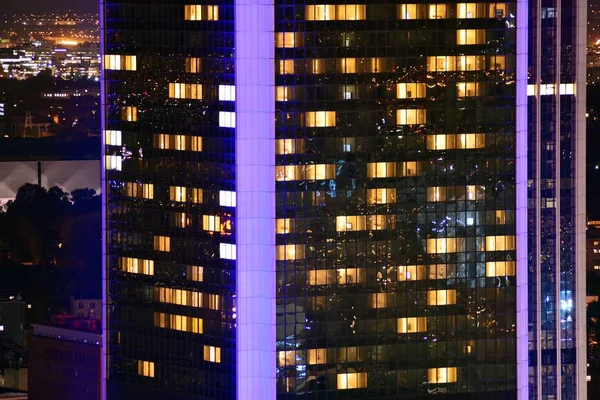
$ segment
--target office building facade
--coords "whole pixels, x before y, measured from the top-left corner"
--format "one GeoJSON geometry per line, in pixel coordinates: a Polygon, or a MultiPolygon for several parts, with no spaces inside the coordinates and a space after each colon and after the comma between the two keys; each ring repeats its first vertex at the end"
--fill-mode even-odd
{"type": "Polygon", "coordinates": [[[104,303],[105,335],[104,375],[107,398],[123,398],[135,394],[151,398],[256,399],[388,399],[411,398],[552,399],[585,397],[585,351],[575,325],[582,320],[577,246],[584,246],[581,194],[582,175],[576,154],[585,154],[581,119],[580,27],[585,24],[584,4],[534,7],[526,2],[430,3],[360,3],[247,0],[193,3],[181,0],[138,3],[104,0],[101,9],[105,255],[104,303]],[[571,75],[533,76],[532,67],[551,65],[549,61],[571,65],[571,75]],[[536,172],[548,166],[545,149],[548,134],[557,140],[552,154],[561,159],[560,168],[536,172]],[[539,185],[553,180],[554,198],[539,185]],[[554,132],[542,126],[552,115],[554,132]],[[544,223],[551,215],[557,231],[544,223]],[[569,31],[571,42],[557,41],[569,31]],[[549,199],[561,204],[548,211],[549,199]],[[554,58],[543,54],[551,44],[554,58]]]}

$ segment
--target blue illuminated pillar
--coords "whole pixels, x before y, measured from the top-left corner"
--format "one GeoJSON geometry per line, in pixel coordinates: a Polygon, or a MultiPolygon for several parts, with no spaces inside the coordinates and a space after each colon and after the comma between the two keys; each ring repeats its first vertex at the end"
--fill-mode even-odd
{"type": "Polygon", "coordinates": [[[275,400],[276,396],[275,355],[276,342],[275,309],[275,164],[274,137],[275,133],[274,42],[274,9],[272,0],[235,0],[236,140],[236,178],[237,208],[236,212],[237,284],[237,399],[275,400]]]}

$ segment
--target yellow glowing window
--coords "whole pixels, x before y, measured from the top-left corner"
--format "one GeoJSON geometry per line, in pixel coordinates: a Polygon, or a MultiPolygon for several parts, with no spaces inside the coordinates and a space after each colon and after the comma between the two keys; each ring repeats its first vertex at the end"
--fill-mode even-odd
{"type": "Polygon", "coordinates": [[[220,302],[220,296],[215,294],[207,294],[195,291],[161,287],[154,287],[154,300],[159,302],[201,308],[208,308],[214,310],[219,310],[220,302]]]}
{"type": "Polygon", "coordinates": [[[299,165],[277,166],[276,169],[276,180],[279,181],[308,180],[314,180],[333,179],[335,176],[335,164],[312,164],[310,165],[299,165]]]}
{"type": "Polygon", "coordinates": [[[156,327],[201,334],[203,331],[203,320],[200,318],[155,312],[154,315],[154,326],[156,327]]]}
{"type": "Polygon", "coordinates": [[[397,86],[397,98],[401,99],[416,98],[424,98],[426,95],[426,87],[425,83],[398,83],[397,86]]]}
{"type": "Polygon", "coordinates": [[[489,4],[488,5],[488,17],[491,18],[504,18],[508,16],[507,9],[507,5],[504,3],[491,3],[489,4]]]}
{"type": "Polygon", "coordinates": [[[418,19],[424,18],[426,14],[425,4],[399,4],[397,7],[397,18],[401,20],[418,19]]]}
{"type": "Polygon", "coordinates": [[[135,55],[104,55],[104,69],[113,70],[126,70],[135,71],[137,68],[137,59],[135,55]]]}
{"type": "Polygon", "coordinates": [[[202,20],[211,21],[215,21],[219,19],[218,9],[218,5],[184,5],[184,12],[185,20],[195,21],[202,20]]]}
{"type": "Polygon", "coordinates": [[[303,32],[279,32],[275,33],[276,43],[276,48],[290,48],[299,47],[303,45],[303,32]]]}
{"type": "Polygon", "coordinates": [[[356,73],[356,67],[357,65],[356,58],[340,58],[338,59],[337,60],[338,68],[338,72],[341,73],[356,73]]]}
{"type": "Polygon", "coordinates": [[[407,125],[422,124],[426,123],[426,109],[401,109],[397,111],[397,124],[402,125],[407,125]]]}
{"type": "Polygon", "coordinates": [[[485,134],[481,133],[467,133],[465,134],[441,134],[428,136],[427,141],[427,148],[430,150],[463,149],[468,149],[485,148],[485,134]]]}
{"type": "Polygon", "coordinates": [[[282,367],[287,365],[292,366],[296,365],[296,358],[297,354],[295,350],[290,350],[288,351],[280,351],[278,352],[277,363],[278,361],[278,366],[282,367]]]}
{"type": "Polygon", "coordinates": [[[431,290],[427,292],[427,305],[432,306],[451,305],[456,304],[456,290],[431,290]]]}
{"type": "Polygon", "coordinates": [[[435,265],[430,265],[429,268],[429,274],[428,279],[436,280],[439,279],[447,279],[448,277],[449,269],[447,265],[445,264],[439,264],[435,265]]]}
{"type": "Polygon", "coordinates": [[[367,215],[367,230],[380,230],[391,229],[395,228],[395,216],[381,215],[367,215]]]}
{"type": "Polygon", "coordinates": [[[200,73],[202,69],[202,62],[201,58],[193,57],[186,57],[185,60],[185,72],[190,73],[200,73]]]}
{"type": "Polygon", "coordinates": [[[183,135],[173,134],[154,134],[153,139],[154,143],[154,147],[161,149],[173,150],[188,151],[202,151],[202,137],[196,136],[183,135]]]}
{"type": "Polygon", "coordinates": [[[516,246],[516,240],[515,236],[508,235],[506,236],[487,236],[485,239],[485,251],[500,251],[515,250],[516,246]]]}
{"type": "Polygon", "coordinates": [[[369,299],[369,304],[370,308],[387,308],[396,306],[395,302],[396,298],[395,297],[395,293],[372,293],[368,295],[369,299]]]}
{"type": "Polygon", "coordinates": [[[294,219],[286,218],[281,218],[276,220],[276,233],[281,234],[285,234],[293,232],[295,227],[294,223],[294,219]]]}
{"type": "Polygon", "coordinates": [[[426,278],[426,266],[422,265],[412,265],[408,266],[401,266],[397,267],[397,277],[398,281],[403,281],[422,280],[426,278]]]}
{"type": "Polygon", "coordinates": [[[122,156],[120,155],[106,155],[105,158],[105,166],[106,170],[114,170],[121,171],[122,169],[122,156]]]}
{"type": "Polygon", "coordinates": [[[308,365],[327,364],[327,356],[326,358],[327,349],[307,349],[306,361],[308,365]]]}
{"type": "Polygon", "coordinates": [[[279,60],[279,74],[294,74],[295,70],[295,67],[294,60],[279,60]]]}
{"type": "Polygon", "coordinates": [[[453,383],[457,381],[457,367],[444,367],[442,368],[432,368],[428,369],[428,383],[433,384],[453,383]]]}
{"type": "Polygon", "coordinates": [[[173,221],[173,225],[178,228],[185,228],[190,226],[191,224],[191,219],[188,215],[188,214],[180,212],[174,212],[172,215],[173,221]]]}
{"type": "Polygon", "coordinates": [[[485,69],[485,56],[464,55],[456,57],[456,69],[460,71],[476,71],[485,69]]]}
{"type": "Polygon", "coordinates": [[[367,178],[381,178],[396,177],[396,162],[378,162],[376,163],[367,163],[367,178]]]}
{"type": "Polygon", "coordinates": [[[190,188],[175,186],[171,186],[169,189],[169,197],[171,201],[181,202],[202,203],[203,195],[202,189],[198,188],[190,188]]]}
{"type": "Polygon", "coordinates": [[[377,73],[386,71],[386,65],[387,61],[386,58],[380,57],[376,57],[374,58],[370,58],[367,63],[368,71],[369,72],[373,73],[377,73]]]}
{"type": "Polygon", "coordinates": [[[340,390],[352,389],[363,388],[367,387],[367,372],[349,372],[347,373],[343,373],[337,374],[337,389],[340,390]]]}
{"type": "Polygon", "coordinates": [[[311,270],[307,272],[308,284],[312,286],[319,285],[331,285],[336,283],[336,270],[332,269],[322,269],[318,270],[311,270]]]}
{"type": "Polygon", "coordinates": [[[341,268],[337,270],[337,278],[338,284],[353,284],[362,283],[366,282],[366,272],[365,268],[341,268]]]}
{"type": "Polygon", "coordinates": [[[362,20],[366,19],[366,5],[346,4],[336,5],[336,20],[362,20]]]}
{"type": "Polygon", "coordinates": [[[131,122],[136,122],[137,120],[137,107],[129,106],[125,106],[127,107],[122,107],[121,112],[121,120],[131,122]]]}
{"type": "Polygon", "coordinates": [[[203,215],[203,230],[215,232],[220,231],[221,223],[220,218],[219,216],[207,215],[203,215]]]}
{"type": "Polygon", "coordinates": [[[367,220],[366,216],[337,216],[336,219],[336,231],[340,232],[349,231],[358,231],[366,229],[366,220],[367,220]]]}
{"type": "Polygon", "coordinates": [[[430,72],[443,72],[454,71],[456,68],[456,58],[453,56],[428,56],[427,59],[427,70],[430,72]]]}
{"type": "Polygon", "coordinates": [[[455,253],[457,250],[457,238],[435,238],[431,239],[427,239],[427,254],[436,254],[455,253]]]}
{"type": "Polygon", "coordinates": [[[206,346],[205,344],[204,349],[204,360],[209,362],[220,363],[221,361],[221,348],[213,346],[206,346]]]}
{"type": "Polygon", "coordinates": [[[305,246],[300,244],[296,245],[280,245],[276,246],[276,260],[297,260],[305,258],[305,246]]]}
{"type": "Polygon", "coordinates": [[[138,374],[142,376],[151,377],[153,378],[155,375],[154,370],[155,370],[154,366],[155,366],[154,362],[148,361],[138,360],[138,374]]]}
{"type": "Polygon", "coordinates": [[[485,12],[485,3],[458,3],[457,6],[457,18],[461,19],[474,18],[482,18],[486,17],[485,12]]]}
{"type": "Polygon", "coordinates": [[[325,60],[323,59],[307,59],[308,72],[314,74],[320,74],[325,73],[325,60]]]}
{"type": "Polygon", "coordinates": [[[408,333],[427,332],[427,317],[409,317],[407,318],[398,318],[397,323],[397,327],[398,333],[408,333]]]}
{"type": "Polygon", "coordinates": [[[169,98],[178,99],[202,99],[202,84],[180,83],[169,83],[169,98]]]}
{"type": "Polygon", "coordinates": [[[427,190],[427,201],[434,202],[441,201],[445,201],[446,199],[446,187],[428,187],[427,190]]]}
{"type": "Polygon", "coordinates": [[[154,199],[154,185],[146,183],[139,183],[127,182],[125,184],[126,194],[128,197],[132,197],[150,199],[154,199]]]}
{"type": "Polygon", "coordinates": [[[443,19],[447,17],[447,5],[445,4],[429,4],[428,7],[428,18],[431,19],[443,19]]]}
{"type": "Polygon", "coordinates": [[[105,145],[121,146],[122,144],[122,132],[117,130],[106,130],[104,131],[105,141],[105,145]]]}
{"type": "Polygon", "coordinates": [[[335,164],[312,164],[304,166],[305,170],[305,178],[308,180],[314,180],[333,179],[335,176],[335,164]]]}
{"type": "Polygon", "coordinates": [[[498,225],[502,225],[506,224],[506,211],[504,210],[496,210],[494,214],[495,218],[495,223],[498,225]]]}
{"type": "Polygon", "coordinates": [[[170,243],[170,237],[162,236],[154,236],[154,250],[158,251],[162,251],[169,252],[171,248],[170,243]]]}
{"type": "Polygon", "coordinates": [[[338,362],[352,362],[361,361],[365,358],[363,356],[365,348],[363,347],[342,347],[337,349],[337,354],[338,362]]]}
{"type": "Polygon", "coordinates": [[[154,260],[139,259],[135,258],[124,257],[120,259],[120,266],[122,271],[130,273],[149,275],[154,275],[154,260]]]}
{"type": "Polygon", "coordinates": [[[410,161],[408,162],[403,162],[399,164],[398,172],[398,176],[402,176],[406,177],[411,176],[416,176],[420,174],[423,170],[423,162],[410,161]]]}
{"type": "Polygon", "coordinates": [[[306,20],[335,20],[335,5],[306,5],[305,8],[305,16],[306,20]]]}
{"type": "Polygon", "coordinates": [[[192,281],[201,282],[203,281],[203,267],[199,266],[194,266],[188,265],[187,268],[187,279],[192,281]]]}
{"type": "Polygon", "coordinates": [[[486,44],[486,31],[483,29],[458,29],[456,35],[456,41],[457,45],[469,45],[486,44]]]}
{"type": "Polygon", "coordinates": [[[305,114],[305,126],[309,128],[326,127],[335,126],[335,111],[310,111],[305,114]]]}
{"type": "Polygon", "coordinates": [[[293,99],[293,92],[294,88],[293,87],[283,86],[277,86],[276,89],[276,101],[288,101],[293,99]]]}
{"type": "Polygon", "coordinates": [[[307,21],[318,20],[364,20],[366,17],[366,5],[347,4],[345,5],[309,5],[305,6],[305,17],[307,21]]]}
{"type": "Polygon", "coordinates": [[[491,56],[489,57],[490,63],[490,69],[493,70],[502,70],[506,68],[506,57],[504,56],[499,55],[495,56],[491,56]]]}
{"type": "Polygon", "coordinates": [[[396,189],[388,188],[382,188],[378,189],[367,189],[367,204],[387,204],[396,202],[396,189]]]}
{"type": "Polygon", "coordinates": [[[494,262],[486,262],[486,277],[509,276],[514,276],[516,272],[516,266],[514,261],[498,261],[494,262]]]}
{"type": "Polygon", "coordinates": [[[466,97],[483,96],[482,84],[474,82],[459,82],[455,85],[457,85],[457,97],[461,98],[466,97]]]}
{"type": "Polygon", "coordinates": [[[305,143],[304,139],[277,139],[275,142],[276,154],[290,154],[305,153],[305,143]]]}

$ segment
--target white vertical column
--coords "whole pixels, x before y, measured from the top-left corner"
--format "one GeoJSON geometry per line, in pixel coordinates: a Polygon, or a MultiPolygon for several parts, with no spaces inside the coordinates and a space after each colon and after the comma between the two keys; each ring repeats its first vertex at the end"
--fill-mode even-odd
{"type": "Polygon", "coordinates": [[[274,105],[274,11],[273,0],[235,0],[235,12],[236,162],[236,178],[237,208],[236,212],[237,280],[237,400],[274,400],[276,396],[276,373],[275,278],[275,165],[274,144],[275,124],[274,105]]]}
{"type": "Polygon", "coordinates": [[[528,0],[517,0],[517,55],[516,74],[517,78],[516,93],[516,201],[517,265],[517,333],[517,400],[529,400],[528,323],[528,221],[527,182],[528,154],[527,149],[528,119],[527,115],[528,105],[527,93],[528,65],[528,0]]]}

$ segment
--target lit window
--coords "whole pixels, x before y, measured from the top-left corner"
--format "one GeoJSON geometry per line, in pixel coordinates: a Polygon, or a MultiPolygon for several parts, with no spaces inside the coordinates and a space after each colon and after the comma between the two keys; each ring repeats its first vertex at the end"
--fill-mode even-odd
{"type": "Polygon", "coordinates": [[[427,59],[427,71],[432,72],[445,72],[454,71],[456,68],[456,58],[453,56],[428,56],[427,59]]]}
{"type": "Polygon", "coordinates": [[[307,5],[305,8],[305,16],[306,20],[335,20],[335,5],[307,5]]]}
{"type": "Polygon", "coordinates": [[[426,279],[426,266],[422,265],[412,265],[408,266],[397,266],[397,277],[398,281],[404,281],[421,280],[426,279]]]}
{"type": "Polygon", "coordinates": [[[280,245],[276,246],[276,259],[280,261],[294,260],[305,259],[305,246],[301,244],[295,245],[280,245]]]}
{"type": "Polygon", "coordinates": [[[410,161],[408,162],[403,162],[399,163],[397,173],[398,171],[398,176],[406,177],[419,175],[423,170],[423,162],[410,161]]]}
{"type": "Polygon", "coordinates": [[[125,106],[127,107],[122,107],[121,112],[121,120],[131,122],[136,122],[137,120],[137,107],[129,106],[125,106]]]}
{"type": "Polygon", "coordinates": [[[155,261],[150,260],[124,257],[120,259],[120,266],[122,271],[125,272],[139,274],[150,275],[154,275],[154,262],[155,261]]]}
{"type": "Polygon", "coordinates": [[[307,349],[306,361],[308,365],[327,364],[327,359],[326,355],[327,349],[307,349]]]}
{"type": "Polygon", "coordinates": [[[367,189],[367,204],[387,204],[396,202],[396,189],[386,188],[382,188],[378,189],[367,189]]]}
{"type": "Polygon", "coordinates": [[[320,74],[325,73],[325,60],[323,59],[308,59],[306,60],[308,68],[308,73],[316,74],[320,74]]]}
{"type": "Polygon", "coordinates": [[[456,84],[457,88],[457,97],[460,98],[468,97],[483,96],[483,86],[481,83],[471,82],[459,82],[456,84]]]}
{"type": "Polygon", "coordinates": [[[202,137],[196,136],[172,134],[154,134],[153,139],[155,148],[169,150],[192,151],[202,151],[202,137]]]}
{"type": "Polygon", "coordinates": [[[506,11],[507,5],[504,3],[491,3],[489,4],[488,5],[488,18],[504,18],[508,16],[507,9],[506,11]]]}
{"type": "Polygon", "coordinates": [[[485,3],[458,3],[457,6],[457,18],[461,19],[474,18],[485,18],[485,3]]]}
{"type": "Polygon", "coordinates": [[[485,134],[481,133],[470,133],[468,134],[445,134],[429,135],[427,138],[427,149],[430,150],[465,149],[485,148],[485,134]]]}
{"type": "Polygon", "coordinates": [[[514,261],[498,261],[494,262],[486,262],[486,277],[510,276],[514,276],[516,272],[515,263],[514,261]]]}
{"type": "Polygon", "coordinates": [[[506,57],[502,55],[497,55],[493,56],[489,56],[489,60],[490,70],[504,70],[506,67],[506,57]]]}
{"type": "Polygon", "coordinates": [[[203,267],[199,266],[194,266],[188,265],[187,268],[187,279],[192,281],[201,282],[203,281],[203,267]]]}
{"type": "Polygon", "coordinates": [[[158,251],[162,251],[169,252],[171,248],[170,244],[170,237],[162,236],[154,236],[154,250],[158,251]]]}
{"type": "Polygon", "coordinates": [[[235,244],[225,243],[220,243],[220,258],[224,259],[235,260],[236,260],[236,246],[235,244]]]}
{"type": "Polygon", "coordinates": [[[458,29],[456,35],[456,45],[469,45],[486,44],[486,35],[484,29],[458,29]]]}
{"type": "Polygon", "coordinates": [[[356,73],[356,58],[340,58],[338,59],[337,60],[338,68],[338,72],[341,73],[356,73]]]}
{"type": "Polygon", "coordinates": [[[202,69],[202,67],[201,69],[202,63],[201,58],[190,57],[186,57],[185,62],[185,72],[190,73],[200,73],[202,69]]]}
{"type": "Polygon", "coordinates": [[[362,215],[363,216],[336,216],[336,231],[340,232],[349,231],[355,231],[366,230],[366,216],[362,215]]]}
{"type": "Polygon", "coordinates": [[[436,280],[439,279],[446,279],[448,278],[449,270],[448,266],[445,264],[439,264],[435,265],[431,265],[429,266],[429,270],[428,279],[436,280]]]}
{"type": "Polygon", "coordinates": [[[396,162],[378,162],[376,163],[367,163],[367,178],[381,178],[396,177],[396,162]]]}
{"type": "Polygon", "coordinates": [[[204,349],[204,360],[209,362],[220,363],[221,361],[221,348],[213,346],[206,346],[205,344],[204,349]]]}
{"type": "Polygon", "coordinates": [[[500,251],[515,250],[516,245],[516,241],[515,236],[506,235],[508,236],[486,236],[485,241],[485,251],[500,251]]]}
{"type": "Polygon", "coordinates": [[[432,306],[451,305],[456,304],[456,290],[431,290],[427,292],[427,305],[432,306]]]}
{"type": "Polygon", "coordinates": [[[236,119],[235,112],[231,112],[221,111],[219,113],[219,127],[231,128],[235,128],[236,126],[236,119]]]}
{"type": "Polygon", "coordinates": [[[290,48],[301,47],[303,44],[303,32],[279,32],[275,33],[276,45],[277,48],[290,48]]]}
{"type": "Polygon", "coordinates": [[[185,20],[196,21],[200,20],[211,21],[215,21],[219,19],[218,9],[218,5],[184,5],[184,12],[185,20]]]}
{"type": "Polygon", "coordinates": [[[485,69],[485,56],[464,55],[456,57],[456,69],[460,71],[476,71],[485,69]]]}
{"type": "Polygon", "coordinates": [[[362,20],[366,19],[366,5],[346,4],[342,4],[340,5],[336,5],[336,20],[362,20]]]}
{"type": "Polygon", "coordinates": [[[279,74],[294,74],[295,70],[294,66],[295,68],[294,60],[279,60],[279,74]]]}
{"type": "Polygon", "coordinates": [[[295,220],[288,218],[280,218],[276,220],[276,233],[279,234],[285,234],[290,233],[294,231],[294,226],[293,221],[295,220]]]}
{"type": "Polygon", "coordinates": [[[104,131],[105,141],[105,145],[121,146],[122,144],[122,133],[121,131],[113,130],[106,130],[104,131]]]}
{"type": "Polygon", "coordinates": [[[219,310],[220,304],[220,296],[215,294],[208,294],[195,291],[161,287],[154,287],[154,300],[163,303],[173,304],[199,308],[206,308],[214,310],[219,310]]]}
{"type": "Polygon", "coordinates": [[[122,171],[122,157],[119,155],[109,155],[105,156],[105,166],[106,170],[113,170],[122,171]]]}
{"type": "Polygon", "coordinates": [[[366,352],[364,347],[338,347],[337,350],[338,362],[351,362],[362,361],[364,358],[363,354],[367,353],[366,352]]]}
{"type": "Polygon", "coordinates": [[[312,164],[308,165],[298,165],[276,166],[276,180],[279,181],[308,180],[315,180],[334,179],[336,170],[335,164],[312,164]]]}
{"type": "Polygon", "coordinates": [[[277,86],[276,89],[276,101],[288,101],[292,99],[293,99],[293,87],[281,86],[277,86]]]}
{"type": "Polygon", "coordinates": [[[493,213],[495,213],[495,223],[498,225],[502,225],[506,224],[506,211],[504,210],[497,210],[493,213]]]}
{"type": "Polygon", "coordinates": [[[202,203],[203,194],[202,189],[198,188],[190,188],[175,186],[169,187],[169,197],[171,201],[181,202],[202,203]]]}
{"type": "Polygon", "coordinates": [[[304,153],[305,149],[305,143],[304,139],[276,139],[275,142],[276,154],[291,154],[304,153]]]}
{"type": "Polygon", "coordinates": [[[231,85],[219,85],[218,90],[218,96],[220,101],[235,101],[235,86],[231,85]]]}
{"type": "Polygon", "coordinates": [[[347,373],[343,373],[337,374],[337,389],[340,390],[352,389],[363,388],[367,387],[367,372],[349,372],[347,373]]]}
{"type": "Polygon", "coordinates": [[[447,14],[447,5],[445,4],[429,4],[428,7],[428,18],[431,19],[442,19],[446,18],[447,14]]]}
{"type": "Polygon", "coordinates": [[[366,5],[357,5],[347,4],[345,5],[307,5],[305,8],[305,17],[307,21],[318,20],[364,20],[366,17],[366,5]]]}
{"type": "Polygon", "coordinates": [[[392,308],[396,307],[396,300],[395,293],[372,293],[368,295],[370,308],[388,308],[392,307],[392,308]]]}
{"type": "Polygon", "coordinates": [[[397,111],[397,124],[401,125],[405,125],[426,124],[426,109],[401,109],[397,111]]]}
{"type": "Polygon", "coordinates": [[[142,376],[151,377],[153,378],[155,376],[154,371],[154,362],[148,361],[138,360],[138,374],[142,376]]]}
{"type": "Polygon", "coordinates": [[[457,238],[435,238],[431,239],[427,239],[427,254],[438,254],[453,253],[457,252],[457,238]]]}
{"type": "Polygon", "coordinates": [[[397,327],[398,333],[412,333],[423,332],[427,331],[427,317],[409,317],[407,318],[398,318],[397,323],[397,327]]]}
{"type": "Polygon", "coordinates": [[[279,351],[278,354],[278,366],[282,367],[283,366],[292,366],[296,365],[296,362],[297,352],[293,350],[288,350],[290,351],[279,351]]]}
{"type": "Polygon", "coordinates": [[[128,197],[132,197],[150,199],[154,199],[154,185],[147,183],[137,183],[127,182],[126,184],[125,182],[126,194],[128,197]]]}
{"type": "Polygon", "coordinates": [[[126,70],[135,71],[137,67],[137,61],[135,55],[104,55],[104,69],[111,70],[126,70]]]}
{"type": "Polygon", "coordinates": [[[219,204],[220,206],[229,207],[236,207],[236,192],[230,191],[225,191],[221,190],[220,192],[219,190],[219,204]]]}
{"type": "Polygon", "coordinates": [[[397,7],[397,18],[401,20],[420,19],[425,17],[425,4],[398,4],[397,7]]]}
{"type": "Polygon", "coordinates": [[[428,383],[435,384],[452,383],[457,381],[457,367],[444,367],[442,368],[432,368],[428,369],[428,383]]]}
{"type": "Polygon", "coordinates": [[[380,57],[374,57],[376,58],[372,58],[368,59],[367,67],[368,71],[369,72],[374,73],[378,73],[386,71],[386,65],[387,61],[386,58],[380,57]]]}
{"type": "Polygon", "coordinates": [[[178,99],[202,99],[202,84],[178,83],[169,83],[169,98],[178,99]]]}
{"type": "Polygon", "coordinates": [[[338,284],[344,285],[347,284],[353,284],[362,283],[366,282],[366,272],[365,268],[338,268],[337,271],[337,278],[338,284]]]}
{"type": "Polygon", "coordinates": [[[203,230],[208,231],[216,232],[220,231],[220,218],[219,216],[207,215],[203,215],[203,230]]]}
{"type": "Polygon", "coordinates": [[[203,320],[200,318],[155,312],[154,315],[154,326],[156,327],[169,329],[200,334],[203,333],[203,320]]]}
{"type": "Polygon", "coordinates": [[[180,212],[174,212],[172,213],[171,214],[172,224],[177,228],[185,228],[190,226],[191,224],[191,219],[188,215],[188,214],[180,212]]]}
{"type": "Polygon", "coordinates": [[[424,98],[426,95],[426,87],[425,83],[398,83],[397,86],[397,98],[401,99],[414,98],[424,98]]]}
{"type": "Polygon", "coordinates": [[[308,281],[308,285],[314,286],[323,285],[330,285],[335,284],[337,280],[336,277],[337,271],[334,269],[320,269],[318,270],[311,270],[307,272],[308,281]]]}

